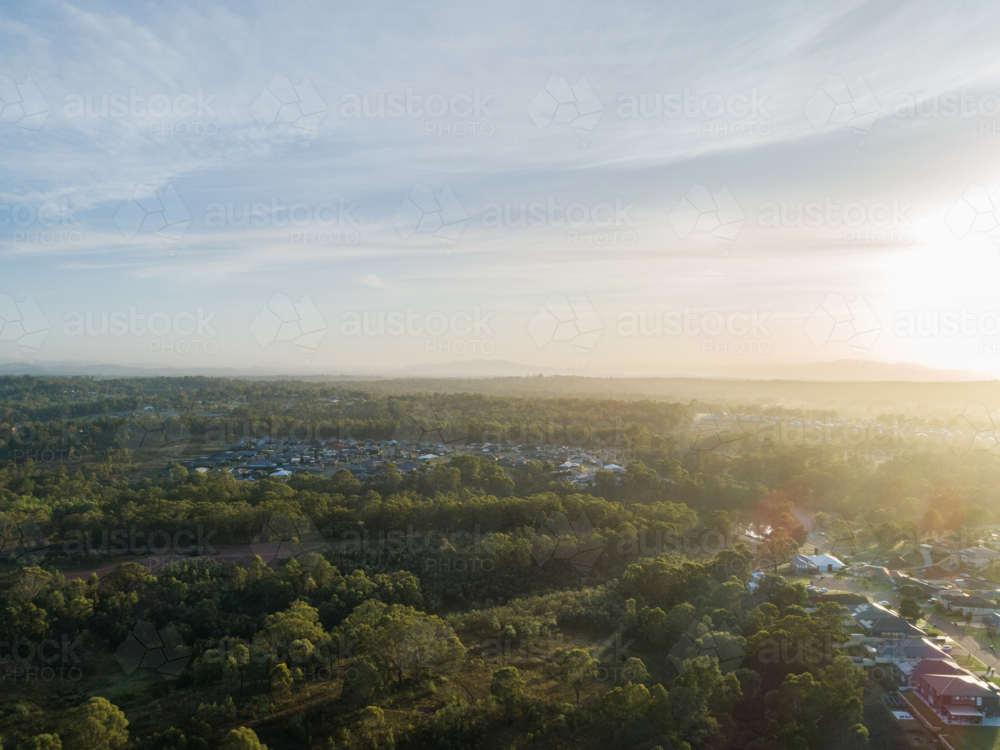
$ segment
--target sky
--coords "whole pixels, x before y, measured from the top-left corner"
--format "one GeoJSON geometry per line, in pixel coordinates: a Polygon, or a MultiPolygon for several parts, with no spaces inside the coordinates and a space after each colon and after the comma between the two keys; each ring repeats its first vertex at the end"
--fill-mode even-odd
{"type": "Polygon", "coordinates": [[[0,109],[0,362],[92,362],[183,369],[226,368],[294,373],[391,372],[468,360],[490,360],[585,374],[733,374],[802,363],[850,361],[861,375],[872,362],[907,362],[934,368],[1000,374],[1000,71],[994,43],[1000,7],[988,2],[835,3],[436,3],[1,3],[0,109]]]}

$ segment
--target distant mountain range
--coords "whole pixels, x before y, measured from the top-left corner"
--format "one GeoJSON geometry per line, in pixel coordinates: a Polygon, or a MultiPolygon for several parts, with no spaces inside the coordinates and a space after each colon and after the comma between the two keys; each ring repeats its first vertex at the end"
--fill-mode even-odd
{"type": "Polygon", "coordinates": [[[0,359],[0,375],[83,375],[97,377],[207,376],[212,377],[306,377],[310,379],[347,377],[380,378],[476,378],[546,376],[556,375],[585,377],[660,378],[699,378],[729,380],[772,380],[850,382],[969,382],[999,379],[996,373],[976,370],[940,370],[913,363],[890,363],[871,361],[842,360],[796,364],[702,367],[679,367],[674,371],[654,371],[630,365],[607,365],[573,368],[556,368],[530,365],[504,360],[464,360],[441,363],[427,363],[396,368],[353,366],[322,372],[304,370],[292,371],[260,367],[236,368],[181,368],[157,366],[111,364],[85,360],[65,360],[57,361],[0,359]]]}

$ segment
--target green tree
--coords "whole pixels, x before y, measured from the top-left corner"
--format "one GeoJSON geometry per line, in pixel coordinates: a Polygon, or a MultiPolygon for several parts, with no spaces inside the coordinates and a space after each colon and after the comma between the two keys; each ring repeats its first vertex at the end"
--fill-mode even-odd
{"type": "Polygon", "coordinates": [[[34,737],[21,746],[25,750],[62,750],[63,746],[59,734],[42,734],[34,737]]]}
{"type": "Polygon", "coordinates": [[[918,603],[913,598],[903,597],[900,602],[900,613],[903,618],[911,622],[914,622],[920,618],[922,613],[918,603]]]}
{"type": "Polygon", "coordinates": [[[367,706],[385,692],[385,685],[381,672],[371,657],[361,657],[351,662],[346,672],[341,695],[342,699],[354,709],[367,706]]]}
{"type": "Polygon", "coordinates": [[[128,741],[128,722],[120,709],[102,697],[93,697],[68,713],[60,734],[69,748],[84,750],[110,750],[123,747],[128,741]]]}
{"type": "Polygon", "coordinates": [[[287,665],[283,663],[279,663],[272,668],[269,675],[271,695],[279,700],[287,698],[290,694],[293,678],[287,665]]]}
{"type": "Polygon", "coordinates": [[[559,665],[559,678],[564,684],[575,692],[577,705],[580,701],[580,693],[584,684],[593,679],[596,675],[599,663],[588,651],[581,649],[574,649],[564,656],[559,665]]]}
{"type": "Polygon", "coordinates": [[[642,683],[649,679],[649,674],[647,669],[641,659],[637,657],[630,657],[625,663],[621,672],[621,679],[626,682],[642,683]]]}
{"type": "Polygon", "coordinates": [[[253,730],[246,727],[241,727],[232,730],[228,733],[219,746],[219,750],[267,750],[267,746],[262,744],[253,730]]]}
{"type": "Polygon", "coordinates": [[[490,688],[490,692],[504,708],[507,725],[509,726],[511,714],[522,698],[524,689],[524,681],[516,667],[503,667],[493,673],[490,688]]]}
{"type": "Polygon", "coordinates": [[[622,687],[617,687],[605,694],[602,700],[600,710],[601,716],[605,723],[615,731],[622,729],[629,721],[642,715],[646,712],[652,703],[652,699],[648,689],[644,685],[631,683],[622,687]]]}

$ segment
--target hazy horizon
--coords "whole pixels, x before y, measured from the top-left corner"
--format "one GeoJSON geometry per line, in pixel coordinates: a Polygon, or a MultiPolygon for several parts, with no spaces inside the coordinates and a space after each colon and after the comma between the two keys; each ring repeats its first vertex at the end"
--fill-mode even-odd
{"type": "Polygon", "coordinates": [[[583,374],[706,374],[855,361],[862,380],[866,363],[905,363],[977,377],[1000,376],[1000,308],[992,287],[998,271],[1000,69],[990,37],[1000,8],[919,3],[895,9],[859,2],[821,8],[785,3],[759,8],[584,5],[404,8],[297,6],[294,13],[262,4],[149,5],[124,11],[102,3],[1,8],[11,36],[0,56],[0,136],[8,178],[0,190],[0,247],[8,273],[0,286],[0,359],[29,363],[71,360],[180,370],[228,368],[302,373],[354,371],[390,372],[480,359],[583,374]]]}

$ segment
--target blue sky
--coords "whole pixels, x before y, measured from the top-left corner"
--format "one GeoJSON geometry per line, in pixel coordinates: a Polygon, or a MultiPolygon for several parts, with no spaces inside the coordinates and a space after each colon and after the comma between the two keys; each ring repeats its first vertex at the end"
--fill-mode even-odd
{"type": "Polygon", "coordinates": [[[932,367],[1000,372],[1000,302],[994,290],[1000,259],[991,229],[1000,217],[1000,68],[992,38],[1000,10],[988,3],[840,3],[698,4],[567,4],[254,4],[0,4],[6,39],[0,54],[0,144],[5,178],[0,185],[0,296],[0,359],[80,360],[175,367],[253,367],[308,372],[376,370],[481,358],[601,373],[740,373],[748,366],[846,359],[914,362],[932,367]],[[165,327],[158,335],[137,324],[119,336],[101,322],[133,310],[165,327]],[[385,322],[410,310],[411,324],[393,336],[385,322]],[[677,332],[665,320],[688,320],[677,332]]]}

